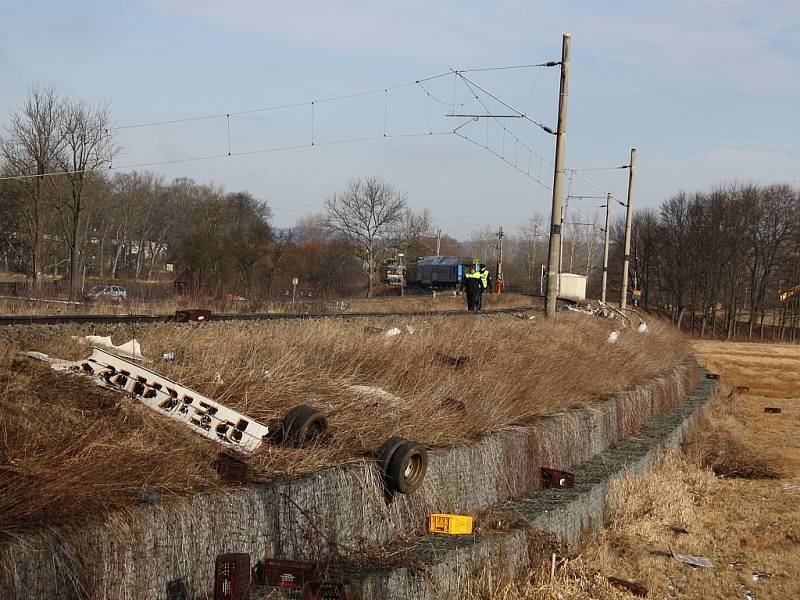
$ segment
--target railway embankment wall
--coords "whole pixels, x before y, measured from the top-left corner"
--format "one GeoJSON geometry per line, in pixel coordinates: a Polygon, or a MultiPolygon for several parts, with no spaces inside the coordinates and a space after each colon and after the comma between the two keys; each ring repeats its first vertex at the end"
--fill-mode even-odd
{"type": "MultiPolygon", "coordinates": [[[[0,597],[31,600],[61,598],[171,599],[201,597],[213,589],[215,556],[228,552],[249,552],[254,564],[267,557],[334,562],[358,556],[366,550],[423,533],[430,513],[474,514],[507,502],[519,501],[541,487],[539,466],[571,470],[635,437],[657,420],[681,405],[699,382],[699,370],[694,363],[682,364],[635,388],[598,401],[592,405],[538,418],[534,422],[487,434],[474,443],[432,451],[424,485],[413,494],[387,499],[377,465],[371,459],[327,469],[300,478],[282,478],[143,506],[52,528],[35,530],[1,542],[0,553],[0,597]]],[[[572,537],[594,520],[584,519],[561,534],[572,537]]],[[[360,588],[370,598],[369,587],[383,585],[376,579],[360,588]]],[[[490,549],[476,546],[472,553],[478,559],[490,549]]]]}

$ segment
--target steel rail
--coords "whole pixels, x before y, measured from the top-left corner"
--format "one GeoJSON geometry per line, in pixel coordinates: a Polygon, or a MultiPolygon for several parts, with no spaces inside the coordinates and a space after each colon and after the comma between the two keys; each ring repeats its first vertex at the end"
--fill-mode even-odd
{"type": "MultiPolygon", "coordinates": [[[[139,314],[111,315],[107,314],[91,315],[71,314],[73,315],[0,315],[0,325],[37,325],[90,324],[161,323],[180,322],[174,314],[139,314]]],[[[434,310],[430,311],[330,313],[315,312],[311,313],[283,313],[213,314],[207,321],[261,321],[284,320],[341,319],[403,317],[436,316],[465,316],[473,313],[460,310],[434,310]]],[[[485,310],[483,314],[510,314],[538,310],[533,306],[485,310]]]]}

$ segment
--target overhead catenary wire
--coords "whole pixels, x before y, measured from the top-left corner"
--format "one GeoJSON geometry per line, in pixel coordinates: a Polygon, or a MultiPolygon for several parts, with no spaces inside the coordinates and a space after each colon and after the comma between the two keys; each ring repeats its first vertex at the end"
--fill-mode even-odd
{"type": "MultiPolygon", "coordinates": [[[[515,157],[513,162],[505,157],[505,152],[498,154],[486,146],[458,132],[467,122],[452,131],[433,131],[427,116],[427,102],[431,99],[448,107],[447,102],[430,93],[424,83],[452,75],[454,82],[454,95],[452,108],[465,105],[456,103],[457,80],[461,79],[488,113],[488,109],[471,87],[469,79],[462,74],[468,72],[555,66],[560,63],[541,63],[536,65],[520,65],[475,69],[464,69],[459,72],[452,70],[392,86],[312,100],[250,109],[136,123],[107,128],[109,135],[115,131],[156,126],[225,118],[226,122],[225,132],[227,145],[226,152],[171,159],[147,161],[125,164],[113,164],[109,159],[106,170],[121,170],[211,160],[228,157],[234,157],[295,150],[318,146],[361,142],[375,139],[448,135],[453,133],[485,149],[545,188],[551,189],[541,181],[541,163],[539,179],[530,173],[530,161],[533,154],[543,161],[548,160],[509,130],[498,119],[493,119],[503,128],[504,134],[508,133],[515,142],[515,157]],[[311,138],[309,143],[286,145],[254,150],[233,152],[230,117],[298,107],[309,106],[311,115],[311,138]],[[316,104],[356,98],[380,93],[384,93],[384,125],[382,135],[345,138],[322,141],[316,139],[316,123],[315,112],[316,104]],[[425,120],[428,127],[426,132],[420,132],[390,134],[388,128],[388,95],[390,91],[411,86],[419,86],[427,96],[425,120]],[[519,168],[519,145],[528,151],[528,170],[519,168]]],[[[96,169],[75,169],[36,174],[1,176],[0,181],[4,181],[96,172],[96,169]]],[[[525,118],[541,127],[546,128],[528,116],[512,107],[520,118],[525,118]]],[[[484,93],[502,103],[499,98],[484,88],[473,82],[484,93]]]]}

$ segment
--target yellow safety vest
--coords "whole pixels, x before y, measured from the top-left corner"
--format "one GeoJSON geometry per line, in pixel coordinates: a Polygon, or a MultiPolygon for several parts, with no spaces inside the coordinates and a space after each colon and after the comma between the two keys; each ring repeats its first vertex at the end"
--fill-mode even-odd
{"type": "Polygon", "coordinates": [[[480,276],[483,289],[486,289],[488,286],[488,279],[490,272],[487,270],[484,271],[478,273],[479,277],[480,276]]]}
{"type": "Polygon", "coordinates": [[[481,277],[480,273],[476,272],[472,273],[468,272],[463,276],[466,278],[479,278],[481,277]]]}

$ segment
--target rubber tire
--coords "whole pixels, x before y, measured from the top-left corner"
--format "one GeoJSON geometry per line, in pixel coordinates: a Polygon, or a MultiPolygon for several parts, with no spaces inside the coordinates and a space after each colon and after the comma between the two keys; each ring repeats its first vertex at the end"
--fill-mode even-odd
{"type": "Polygon", "coordinates": [[[378,451],[376,455],[376,461],[385,479],[387,474],[390,460],[398,448],[404,444],[410,441],[400,436],[393,436],[387,440],[378,451]]]}
{"type": "Polygon", "coordinates": [[[405,442],[393,454],[390,460],[385,474],[387,486],[398,493],[409,494],[417,490],[422,484],[427,468],[428,460],[427,451],[423,445],[413,442],[405,442]],[[413,477],[407,477],[405,473],[413,461],[417,461],[417,473],[412,473],[413,477]]]}
{"type": "Polygon", "coordinates": [[[300,405],[291,410],[284,419],[284,440],[292,442],[294,446],[299,447],[308,442],[318,437],[327,429],[327,421],[323,413],[314,407],[306,405],[300,405]]]}

